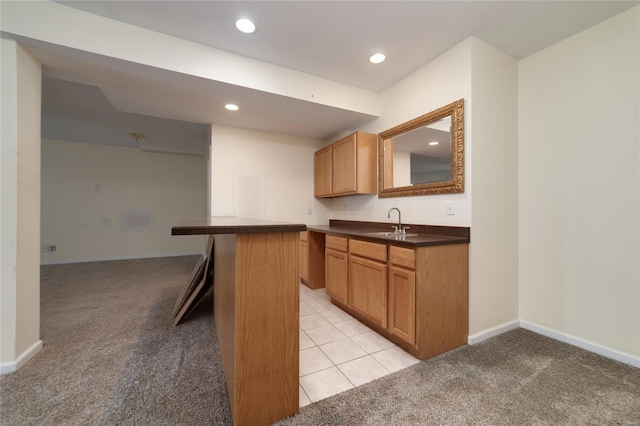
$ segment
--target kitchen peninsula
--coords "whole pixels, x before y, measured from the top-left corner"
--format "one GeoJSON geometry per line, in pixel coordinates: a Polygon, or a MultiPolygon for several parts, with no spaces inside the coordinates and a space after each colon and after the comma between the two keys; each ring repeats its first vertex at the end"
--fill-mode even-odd
{"type": "Polygon", "coordinates": [[[180,223],[172,228],[172,235],[214,235],[215,241],[212,255],[214,263],[214,319],[219,342],[226,384],[235,425],[267,425],[298,413],[299,407],[299,232],[306,229],[305,224],[292,224],[233,217],[213,217],[180,223]]]}

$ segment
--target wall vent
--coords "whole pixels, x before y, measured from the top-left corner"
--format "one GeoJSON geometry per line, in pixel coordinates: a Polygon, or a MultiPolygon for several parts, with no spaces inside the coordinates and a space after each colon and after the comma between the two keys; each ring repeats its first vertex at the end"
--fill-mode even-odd
{"type": "Polygon", "coordinates": [[[120,230],[146,230],[151,229],[154,224],[154,216],[153,212],[143,211],[129,211],[125,212],[119,212],[119,224],[120,230]]]}

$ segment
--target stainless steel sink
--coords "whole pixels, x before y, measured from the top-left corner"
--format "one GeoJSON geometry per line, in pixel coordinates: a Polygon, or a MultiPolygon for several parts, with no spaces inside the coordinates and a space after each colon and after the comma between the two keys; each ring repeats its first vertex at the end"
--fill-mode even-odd
{"type": "Polygon", "coordinates": [[[414,234],[408,233],[404,234],[393,232],[374,232],[370,233],[365,234],[367,235],[379,237],[401,240],[407,237],[414,237],[418,236],[418,234],[414,234]]]}

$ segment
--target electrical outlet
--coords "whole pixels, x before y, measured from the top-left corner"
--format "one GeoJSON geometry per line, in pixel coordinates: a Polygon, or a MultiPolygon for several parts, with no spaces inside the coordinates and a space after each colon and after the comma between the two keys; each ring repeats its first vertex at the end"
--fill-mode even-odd
{"type": "Polygon", "coordinates": [[[307,213],[307,215],[312,215],[312,209],[313,208],[309,207],[307,213]]]}

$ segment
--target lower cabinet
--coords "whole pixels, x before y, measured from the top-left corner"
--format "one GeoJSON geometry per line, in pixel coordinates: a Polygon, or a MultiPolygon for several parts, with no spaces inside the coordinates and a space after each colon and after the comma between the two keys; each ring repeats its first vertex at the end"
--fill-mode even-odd
{"type": "Polygon", "coordinates": [[[325,267],[324,263],[325,255],[325,234],[311,231],[301,231],[300,236],[299,265],[301,282],[311,289],[325,288],[325,267]]]}
{"type": "Polygon", "coordinates": [[[303,282],[308,283],[309,281],[309,273],[310,269],[309,258],[309,247],[308,232],[303,230],[300,234],[299,268],[300,270],[300,278],[303,282]]]}
{"type": "Polygon", "coordinates": [[[349,260],[349,275],[348,298],[347,306],[371,320],[376,324],[386,328],[387,324],[387,265],[383,263],[359,257],[354,255],[350,255],[349,260]]]}
{"type": "Polygon", "coordinates": [[[388,292],[389,296],[388,307],[388,331],[411,344],[415,344],[416,340],[416,317],[415,313],[416,305],[415,271],[402,268],[395,266],[390,266],[389,271],[388,292]]]}
{"type": "Polygon", "coordinates": [[[347,304],[348,290],[348,274],[349,266],[347,249],[348,243],[346,238],[327,236],[326,240],[325,263],[325,285],[327,294],[333,299],[343,304],[347,304]]]}
{"type": "Polygon", "coordinates": [[[421,359],[429,358],[467,343],[468,333],[468,244],[441,245],[412,248],[333,236],[328,236],[325,257],[326,290],[334,303],[414,355],[421,359]]]}

